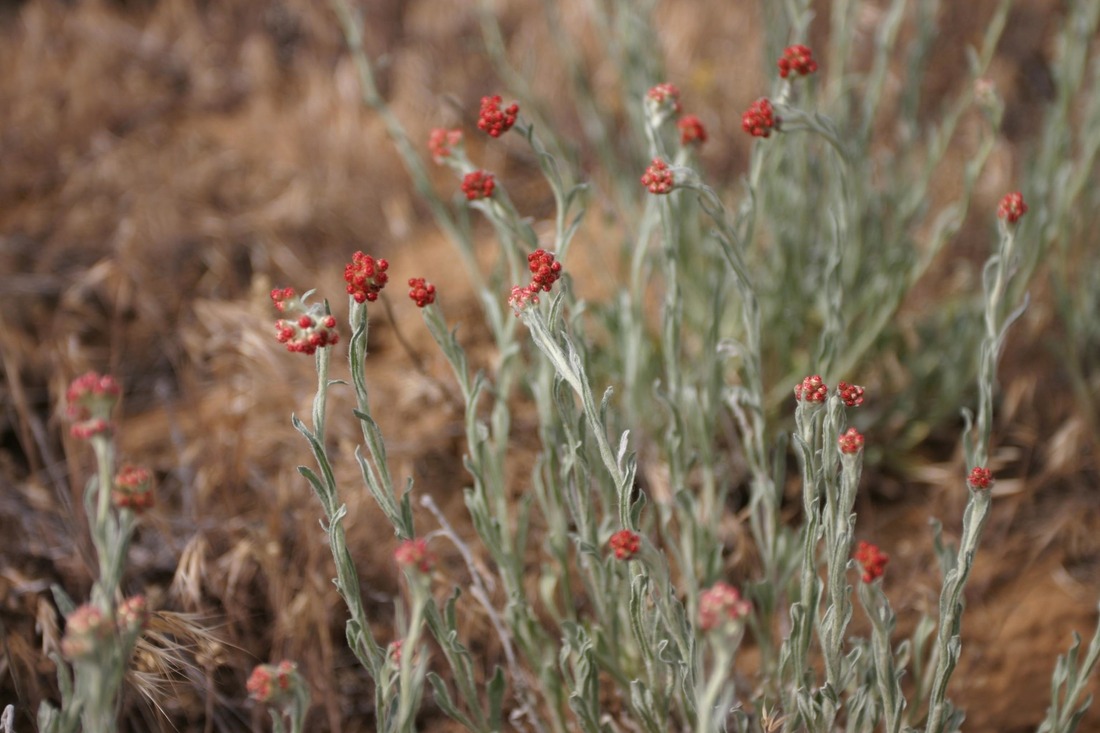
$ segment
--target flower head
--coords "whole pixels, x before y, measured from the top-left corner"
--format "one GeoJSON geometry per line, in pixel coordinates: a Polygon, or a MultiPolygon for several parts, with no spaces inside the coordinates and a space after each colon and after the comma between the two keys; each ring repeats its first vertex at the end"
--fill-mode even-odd
{"type": "Polygon", "coordinates": [[[422,539],[403,540],[394,551],[394,558],[398,565],[405,568],[414,569],[424,573],[431,571],[435,559],[428,548],[426,540],[422,539]]]}
{"type": "Polygon", "coordinates": [[[395,665],[399,665],[401,661],[402,655],[403,640],[399,639],[397,640],[391,641],[387,648],[387,654],[390,660],[392,660],[395,665]]]}
{"type": "Polygon", "coordinates": [[[344,278],[347,283],[346,290],[360,305],[366,301],[374,302],[388,281],[388,276],[385,272],[388,268],[388,261],[384,259],[376,259],[359,251],[353,254],[352,262],[345,266],[344,278]]]}
{"type": "Polygon", "coordinates": [[[783,55],[777,62],[781,78],[786,78],[793,72],[803,76],[809,75],[818,69],[818,63],[813,59],[811,49],[804,45],[791,45],[785,49],[783,55]]]}
{"type": "Polygon", "coordinates": [[[701,592],[699,599],[699,628],[704,631],[710,631],[735,624],[748,615],[751,610],[751,604],[742,598],[738,590],[722,581],[701,592]]]}
{"type": "Polygon", "coordinates": [[[418,307],[422,308],[434,302],[436,289],[434,285],[427,282],[423,277],[411,278],[407,282],[410,288],[409,297],[415,302],[418,307]]]}
{"type": "Polygon", "coordinates": [[[429,137],[428,146],[433,159],[437,164],[442,163],[451,157],[454,153],[463,143],[463,134],[461,130],[457,129],[448,130],[443,128],[437,128],[432,130],[429,137]]]}
{"type": "Polygon", "coordinates": [[[540,248],[529,254],[527,258],[532,278],[529,288],[532,292],[549,292],[553,284],[560,278],[562,266],[560,262],[555,261],[555,255],[540,248]]]}
{"type": "Polygon", "coordinates": [[[639,552],[641,545],[639,535],[629,530],[624,529],[617,532],[612,535],[609,541],[609,546],[612,550],[616,558],[620,560],[629,560],[639,552]]]}
{"type": "Polygon", "coordinates": [[[510,129],[515,124],[519,109],[518,104],[514,103],[506,108],[501,108],[502,99],[500,95],[486,96],[481,99],[481,106],[477,125],[479,129],[485,132],[492,137],[496,138],[510,129]]]}
{"type": "Polygon", "coordinates": [[[864,437],[854,428],[849,428],[846,432],[841,435],[838,440],[839,448],[842,453],[851,455],[857,453],[863,448],[864,442],[864,437]]]}
{"type": "Polygon", "coordinates": [[[491,197],[495,187],[495,181],[492,173],[482,170],[476,170],[465,175],[460,188],[468,200],[472,201],[491,197]]]}
{"type": "Polygon", "coordinates": [[[674,185],[674,175],[668,164],[662,158],[654,158],[651,165],[647,168],[640,180],[650,193],[659,195],[671,193],[674,185]]]}
{"type": "Polygon", "coordinates": [[[877,546],[864,541],[860,541],[854,554],[854,558],[862,568],[862,582],[870,583],[882,576],[889,559],[888,555],[880,550],[877,546]]]}
{"type": "Polygon", "coordinates": [[[695,115],[686,115],[676,122],[681,134],[681,146],[696,145],[700,145],[706,142],[707,138],[707,133],[700,119],[695,115]]]}
{"type": "Polygon", "coordinates": [[[968,476],[967,482],[969,487],[974,490],[987,490],[991,488],[994,482],[993,474],[989,469],[982,467],[973,467],[968,476]]]}
{"type": "Polygon", "coordinates": [[[62,652],[69,660],[86,659],[92,657],[103,647],[104,642],[114,634],[114,624],[96,605],[86,604],[75,609],[66,619],[66,628],[61,643],[62,652]]]}
{"type": "MultiPolygon", "coordinates": [[[[287,314],[289,318],[276,320],[276,337],[279,342],[286,344],[287,350],[296,353],[313,354],[318,349],[336,344],[339,340],[335,318],[330,314],[325,313],[322,306],[318,304],[307,306],[302,298],[294,295],[292,288],[272,290],[271,297],[277,309],[287,314]]],[[[347,272],[353,265],[347,265],[345,277],[348,278],[347,272]]],[[[349,283],[349,293],[352,287],[349,283]]]]}
{"type": "Polygon", "coordinates": [[[143,629],[148,618],[148,608],[146,598],[142,595],[137,595],[126,599],[119,604],[116,615],[116,619],[119,630],[124,634],[136,634],[143,629]]]}
{"type": "Polygon", "coordinates": [[[514,315],[518,317],[530,304],[538,304],[539,300],[537,290],[533,290],[530,286],[523,286],[515,285],[511,289],[507,302],[513,309],[514,315]]]}
{"type": "Polygon", "coordinates": [[[1016,223],[1028,210],[1021,193],[1017,191],[1005,195],[998,206],[997,217],[1004,219],[1010,224],[1016,223]]]}
{"type": "Polygon", "coordinates": [[[752,103],[749,108],[742,116],[742,126],[744,131],[755,137],[769,137],[773,128],[778,129],[779,118],[775,116],[771,102],[766,98],[761,98],[752,103]]]}
{"type": "Polygon", "coordinates": [[[121,387],[111,375],[101,375],[95,372],[89,372],[71,381],[66,393],[67,411],[69,418],[75,421],[71,428],[71,433],[74,437],[86,439],[98,434],[110,432],[113,428],[111,413],[121,394],[121,387]]]}
{"type": "Polygon", "coordinates": [[[659,127],[666,121],[679,115],[681,111],[680,92],[675,85],[668,83],[660,83],[648,90],[644,101],[646,114],[650,124],[655,128],[659,127]]]}
{"type": "Polygon", "coordinates": [[[291,700],[304,683],[297,671],[297,667],[294,663],[284,660],[275,665],[269,664],[257,665],[253,670],[246,684],[246,688],[251,698],[257,702],[275,704],[291,700]]]}
{"type": "Polygon", "coordinates": [[[849,407],[855,407],[860,406],[863,402],[864,388],[861,386],[849,384],[843,381],[838,383],[837,388],[838,394],[842,401],[849,407]]]}
{"type": "Polygon", "coordinates": [[[114,483],[111,493],[112,500],[115,506],[120,509],[129,509],[139,514],[155,505],[155,495],[152,483],[152,475],[147,468],[124,464],[114,478],[114,483]]]}
{"type": "Polygon", "coordinates": [[[797,401],[815,403],[824,403],[828,394],[828,389],[818,374],[804,378],[802,382],[794,387],[794,393],[797,401]]]}

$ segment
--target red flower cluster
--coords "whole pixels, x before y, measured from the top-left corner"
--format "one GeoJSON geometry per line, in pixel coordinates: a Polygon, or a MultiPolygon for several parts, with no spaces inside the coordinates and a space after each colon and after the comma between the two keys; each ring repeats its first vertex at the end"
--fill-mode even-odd
{"type": "Polygon", "coordinates": [[[804,45],[791,45],[785,49],[783,55],[777,62],[781,78],[787,78],[792,71],[804,76],[815,72],[818,68],[817,62],[813,59],[811,49],[804,45]]]}
{"type": "Polygon", "coordinates": [[[773,128],[778,128],[779,118],[775,116],[771,102],[766,98],[761,98],[752,103],[749,108],[742,116],[742,126],[744,131],[755,137],[769,137],[773,128]]]}
{"type": "Polygon", "coordinates": [[[71,381],[66,393],[67,411],[69,418],[75,421],[71,428],[71,434],[78,439],[88,439],[95,435],[109,433],[113,428],[113,423],[110,418],[111,413],[121,394],[121,387],[111,375],[101,375],[95,372],[89,372],[71,381]]]}
{"type": "Polygon", "coordinates": [[[507,131],[515,124],[519,109],[519,105],[514,103],[501,110],[502,99],[500,95],[482,97],[481,106],[477,125],[480,130],[495,138],[507,131]]]}
{"type": "Polygon", "coordinates": [[[862,581],[869,584],[882,576],[890,557],[876,546],[864,541],[860,541],[854,554],[854,558],[862,568],[862,581]]]}
{"type": "Polygon", "coordinates": [[[367,301],[373,302],[377,300],[378,294],[384,287],[388,281],[388,276],[385,272],[388,268],[388,261],[384,259],[376,259],[357,250],[353,256],[352,262],[345,266],[344,278],[347,283],[346,291],[354,298],[356,302],[361,304],[367,301]]]}
{"type": "Polygon", "coordinates": [[[409,297],[415,302],[418,307],[422,308],[434,302],[436,289],[434,285],[427,282],[423,277],[418,278],[410,278],[407,283],[410,286],[409,297]]]}
{"type": "Polygon", "coordinates": [[[540,248],[528,255],[529,270],[532,274],[532,279],[528,288],[533,292],[549,292],[553,284],[560,278],[562,266],[560,262],[555,262],[555,255],[540,248]]]}
{"type": "Polygon", "coordinates": [[[294,353],[314,354],[318,348],[322,348],[337,344],[340,336],[335,329],[336,321],[334,317],[330,315],[323,316],[318,319],[308,314],[304,313],[295,320],[279,319],[275,324],[277,341],[286,344],[287,350],[294,353]]]}
{"type": "Polygon", "coordinates": [[[276,665],[267,664],[255,666],[246,684],[246,688],[251,698],[262,703],[275,703],[290,699],[293,694],[293,688],[301,683],[296,671],[296,665],[291,662],[285,660],[276,665]]]}
{"type": "Polygon", "coordinates": [[[849,428],[846,432],[841,435],[838,440],[840,451],[845,454],[854,454],[859,452],[864,446],[864,437],[854,428],[849,428]]]}
{"type": "Polygon", "coordinates": [[[495,183],[493,174],[483,170],[477,170],[465,175],[461,185],[461,189],[466,196],[467,200],[471,201],[491,197],[495,187],[495,183]]]}
{"type": "Polygon", "coordinates": [[[530,304],[539,304],[539,299],[537,295],[537,290],[533,290],[528,286],[522,286],[516,285],[511,288],[507,301],[513,309],[514,315],[518,317],[521,312],[530,304]]]}
{"type": "Polygon", "coordinates": [[[970,488],[976,490],[987,490],[991,488],[994,482],[993,474],[989,469],[982,467],[973,467],[968,476],[967,482],[970,488]]]}
{"type": "Polygon", "coordinates": [[[672,171],[664,160],[660,158],[654,158],[651,165],[647,168],[640,180],[650,193],[657,194],[666,194],[670,193],[674,185],[674,176],[672,171]]]}
{"type": "Polygon", "coordinates": [[[1011,224],[1016,223],[1028,210],[1020,192],[1012,192],[1004,196],[999,204],[997,212],[998,217],[1004,219],[1011,224]]]}
{"type": "Polygon", "coordinates": [[[651,103],[658,107],[667,107],[672,113],[677,115],[681,112],[680,93],[679,89],[674,85],[670,83],[661,83],[649,89],[646,96],[651,103]]]}
{"type": "Polygon", "coordinates": [[[153,490],[151,473],[148,469],[127,464],[122,466],[114,479],[114,484],[111,494],[112,500],[115,506],[120,509],[127,508],[139,514],[155,505],[155,495],[153,490]]]}
{"type": "Polygon", "coordinates": [[[434,557],[429,550],[425,539],[403,540],[394,551],[394,558],[399,566],[418,570],[424,573],[430,572],[434,563],[434,557]]]}
{"type": "Polygon", "coordinates": [[[124,599],[119,605],[116,612],[117,628],[125,634],[136,634],[145,626],[149,613],[147,602],[145,597],[141,594],[124,599]]]}
{"type": "Polygon", "coordinates": [[[700,145],[707,141],[707,133],[700,119],[694,115],[686,115],[677,122],[677,126],[681,133],[681,145],[685,146],[693,144],[700,145]]]}
{"type": "Polygon", "coordinates": [[[838,383],[837,388],[840,397],[848,407],[856,407],[863,403],[864,388],[862,386],[852,385],[842,381],[838,383]]]}
{"type": "Polygon", "coordinates": [[[749,614],[751,610],[751,606],[748,601],[742,599],[738,590],[723,582],[719,582],[704,591],[699,596],[699,628],[703,631],[708,631],[735,623],[749,614]]]}
{"type": "Polygon", "coordinates": [[[640,551],[641,544],[639,535],[629,530],[624,529],[615,533],[610,537],[609,546],[612,550],[616,558],[620,560],[629,560],[640,551]]]}
{"type": "Polygon", "coordinates": [[[447,130],[442,128],[436,128],[431,131],[428,143],[429,150],[435,162],[440,163],[453,155],[454,149],[463,143],[463,132],[458,129],[447,130]]]}
{"type": "Polygon", "coordinates": [[[828,395],[828,388],[823,382],[820,376],[815,375],[807,377],[799,384],[794,387],[794,393],[797,401],[824,403],[828,395]]]}
{"type": "Polygon", "coordinates": [[[84,659],[95,656],[103,647],[104,643],[115,633],[114,623],[94,604],[85,604],[75,609],[67,618],[65,632],[61,642],[61,650],[65,657],[71,660],[84,659]]]}

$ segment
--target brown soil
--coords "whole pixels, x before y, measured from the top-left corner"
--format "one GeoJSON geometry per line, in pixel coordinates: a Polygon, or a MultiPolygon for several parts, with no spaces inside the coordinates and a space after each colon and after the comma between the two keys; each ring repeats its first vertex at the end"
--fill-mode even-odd
{"type": "MultiPolygon", "coordinates": [[[[344,610],[329,580],[333,573],[315,502],[293,467],[309,458],[287,415],[308,414],[314,379],[311,361],[286,354],[271,336],[270,287],[312,287],[341,304],[340,268],[356,248],[390,258],[392,272],[422,274],[436,285],[474,360],[492,359],[474,300],[450,245],[431,227],[377,118],[359,106],[355,73],[327,4],[303,0],[42,2],[0,3],[0,428],[0,519],[2,523],[0,701],[18,707],[17,730],[29,730],[39,701],[58,698],[48,652],[57,649],[59,619],[48,587],[54,582],[79,599],[91,586],[91,548],[79,507],[92,457],[65,432],[59,400],[70,377],[92,368],[116,374],[125,387],[120,436],[121,456],[150,465],[158,475],[159,503],[136,539],[127,587],[148,593],[161,613],[153,626],[179,648],[143,648],[137,665],[148,672],[173,654],[181,661],[171,693],[157,698],[178,730],[237,730],[268,725],[245,700],[244,681],[253,664],[283,657],[297,659],[313,687],[312,730],[370,730],[369,685],[342,644],[344,610]]],[[[1050,670],[1075,630],[1087,638],[1095,623],[1100,563],[1100,509],[1090,491],[1096,473],[1087,420],[1050,387],[1066,380],[1054,358],[1036,358],[1053,327],[1048,306],[1025,318],[1006,353],[998,460],[1015,479],[1002,482],[967,597],[963,658],[950,694],[968,710],[967,730],[1007,732],[1035,728],[1048,702],[1050,670]]],[[[414,478],[466,535],[461,414],[450,403],[452,379],[413,308],[394,292],[394,320],[375,319],[368,373],[394,476],[414,478]],[[424,364],[418,371],[395,333],[400,332],[424,364]]],[[[491,72],[472,10],[441,0],[375,0],[365,3],[367,46],[380,63],[382,90],[417,141],[442,124],[467,126],[491,72]]],[[[886,587],[906,629],[921,611],[934,611],[939,584],[927,521],[935,514],[956,537],[962,505],[954,484],[961,467],[956,426],[929,439],[917,464],[864,477],[876,491],[860,501],[861,527],[893,556],[886,587]]],[[[677,0],[659,10],[669,70],[714,130],[735,130],[759,80],[729,69],[758,68],[757,2],[677,0]]],[[[1018,2],[992,71],[1008,107],[1001,157],[1008,171],[1035,130],[1050,83],[1047,65],[1059,2],[1018,2]]],[[[392,534],[368,497],[349,494],[349,537],[379,638],[393,634],[392,534]]],[[[927,93],[934,100],[955,88],[965,44],[977,42],[994,2],[983,0],[947,7],[927,93]]],[[[531,163],[506,145],[472,152],[500,174],[526,211],[548,210],[531,163]]],[[[499,3],[511,51],[546,52],[547,40],[533,2],[499,3]]],[[[730,181],[744,170],[748,141],[718,134],[702,156],[705,169],[730,181]]],[[[351,458],[356,432],[348,415],[334,415],[330,429],[348,486],[358,485],[351,458]]],[[[129,731],[170,729],[152,706],[131,689],[124,714],[129,731]]],[[[535,86],[549,98],[568,83],[560,69],[540,67],[535,86]]],[[[598,62],[598,43],[586,39],[596,88],[615,82],[598,62]]],[[[578,121],[552,109],[562,130],[577,130],[578,121]]],[[[449,730],[429,709],[424,730],[449,730]]],[[[1100,712],[1092,711],[1083,729],[1100,729],[1100,712]]],[[[567,23],[581,25],[572,3],[565,3],[567,23]]],[[[461,582],[456,558],[441,558],[461,582]]],[[[980,202],[987,217],[996,198],[980,202]]]]}

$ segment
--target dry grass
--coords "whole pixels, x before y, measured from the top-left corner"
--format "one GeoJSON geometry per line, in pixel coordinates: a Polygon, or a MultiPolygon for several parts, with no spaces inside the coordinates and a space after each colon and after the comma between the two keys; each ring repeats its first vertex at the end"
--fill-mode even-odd
{"type": "MultiPolygon", "coordinates": [[[[78,509],[91,458],[60,429],[58,399],[68,378],[91,367],[115,373],[126,387],[121,452],[156,469],[160,504],[138,533],[126,586],[149,594],[159,612],[137,655],[123,714],[128,730],[239,730],[263,724],[245,700],[244,681],[253,663],[284,657],[297,659],[315,694],[311,730],[371,730],[368,681],[342,643],[344,616],[314,501],[295,470],[305,453],[286,416],[306,413],[314,379],[309,360],[288,357],[274,340],[266,292],[272,284],[321,285],[335,295],[342,262],[358,247],[389,257],[399,272],[414,268],[437,285],[474,358],[492,358],[472,316],[475,306],[446,244],[430,229],[379,123],[358,106],[355,78],[325,4],[304,0],[193,3],[179,0],[65,3],[45,0],[0,8],[0,158],[0,484],[0,517],[6,541],[0,560],[1,621],[0,702],[16,702],[23,731],[40,700],[57,696],[47,652],[58,647],[58,620],[48,589],[52,582],[81,598],[90,586],[90,547],[78,509]]],[[[1042,713],[1053,658],[1068,642],[1066,629],[1089,629],[1100,570],[1099,515],[1085,487],[1096,467],[1081,454],[1095,443],[1070,400],[1057,397],[1058,364],[1024,358],[1050,329],[1050,314],[1039,308],[1009,346],[1004,391],[1011,427],[997,457],[1020,481],[1003,483],[986,545],[999,548],[978,560],[969,601],[968,642],[953,694],[970,702],[970,731],[1015,731],[1033,725],[1042,713]]],[[[455,0],[375,0],[367,4],[368,48],[384,59],[382,88],[417,140],[432,126],[462,122],[491,74],[470,9],[455,0]]],[[[450,378],[415,315],[398,308],[395,323],[425,364],[418,372],[385,321],[374,327],[369,376],[396,476],[412,476],[463,532],[460,416],[450,405],[450,378]]],[[[735,129],[755,79],[730,69],[757,68],[752,3],[679,0],[661,8],[669,70],[712,129],[735,129]]],[[[859,511],[894,557],[897,603],[911,612],[934,605],[936,588],[926,516],[957,517],[962,500],[947,492],[960,465],[952,435],[928,443],[921,464],[880,477],[900,498],[864,498],[859,511]]],[[[1012,111],[998,158],[1005,179],[1042,97],[1049,12],[1056,2],[1021,2],[994,68],[1012,111]]],[[[349,539],[378,636],[389,638],[397,587],[386,526],[371,501],[349,492],[349,539]]],[[[943,69],[929,81],[933,99],[951,89],[953,54],[978,34],[990,2],[951,4],[942,39],[943,69]]],[[[547,204],[530,161],[507,148],[484,156],[534,212],[547,204]]],[[[512,52],[520,59],[548,52],[545,32],[524,1],[502,10],[512,52]]],[[[703,163],[718,178],[732,179],[745,168],[745,141],[718,134],[703,163]]],[[[596,89],[616,83],[599,59],[599,45],[567,2],[566,23],[584,37],[596,89]]],[[[535,88],[550,95],[568,83],[556,69],[541,67],[535,88]]],[[[351,455],[352,425],[335,421],[330,429],[342,455],[351,455]]],[[[580,124],[564,110],[548,109],[566,135],[580,124]]],[[[458,558],[443,558],[451,581],[461,583],[465,572],[458,558]]],[[[445,730],[428,705],[425,730],[445,730]]],[[[982,194],[989,207],[1004,187],[982,194]]]]}

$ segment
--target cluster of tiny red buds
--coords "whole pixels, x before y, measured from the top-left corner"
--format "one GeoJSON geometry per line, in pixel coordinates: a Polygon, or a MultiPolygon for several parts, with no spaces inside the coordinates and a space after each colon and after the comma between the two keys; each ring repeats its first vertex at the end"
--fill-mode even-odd
{"type": "Polygon", "coordinates": [[[751,612],[751,604],[742,598],[738,590],[724,582],[719,582],[700,593],[698,614],[699,620],[699,628],[703,631],[709,631],[737,623],[751,612]]]}
{"type": "Polygon", "coordinates": [[[778,129],[779,118],[775,116],[771,102],[766,98],[761,98],[752,103],[749,108],[742,116],[742,126],[744,131],[755,137],[769,137],[773,128],[778,129]]]}
{"type": "Polygon", "coordinates": [[[417,277],[408,279],[408,284],[410,288],[409,296],[415,303],[418,307],[422,308],[435,302],[435,297],[436,289],[434,285],[427,282],[423,277],[417,277]]]}
{"type": "Polygon", "coordinates": [[[259,703],[276,703],[293,698],[294,689],[302,684],[294,663],[284,660],[275,665],[269,664],[257,665],[253,670],[246,684],[246,688],[251,698],[259,703]]]}
{"type": "Polygon", "coordinates": [[[388,646],[387,653],[390,660],[392,660],[395,665],[400,665],[402,654],[403,640],[399,639],[391,642],[388,646]]]}
{"type": "Polygon", "coordinates": [[[513,309],[514,315],[518,317],[521,312],[530,304],[539,304],[539,299],[536,290],[532,290],[529,285],[525,286],[514,285],[511,289],[507,302],[513,309]]]}
{"type": "Polygon", "coordinates": [[[560,278],[562,266],[560,262],[555,262],[555,255],[542,249],[538,249],[527,256],[529,270],[532,274],[532,280],[528,288],[534,292],[549,292],[556,281],[560,278]]]}
{"type": "Polygon", "coordinates": [[[495,187],[495,181],[492,173],[482,170],[476,170],[465,175],[460,188],[468,200],[472,201],[491,197],[495,187]]]}
{"type": "Polygon", "coordinates": [[[847,407],[855,407],[859,406],[863,403],[864,387],[847,383],[842,381],[838,383],[837,387],[838,395],[847,407]]]}
{"type": "Polygon", "coordinates": [[[131,635],[139,633],[144,627],[147,621],[149,613],[146,598],[142,595],[136,595],[122,601],[117,608],[116,617],[118,629],[124,634],[131,635]]]}
{"type": "Polygon", "coordinates": [[[794,387],[794,393],[797,401],[812,402],[824,403],[828,395],[828,389],[818,374],[804,378],[802,382],[794,387]]]}
{"type": "Polygon", "coordinates": [[[448,130],[443,128],[437,128],[432,130],[429,137],[428,146],[433,159],[437,163],[441,163],[452,156],[456,148],[462,145],[463,139],[463,134],[461,130],[457,129],[448,130]]]}
{"type": "Polygon", "coordinates": [[[803,76],[809,75],[818,69],[818,63],[813,59],[811,49],[803,44],[789,46],[785,49],[783,55],[777,62],[781,78],[787,78],[792,71],[803,76]]]}
{"type": "Polygon", "coordinates": [[[71,660],[86,659],[95,656],[115,631],[114,623],[95,605],[86,604],[77,608],[67,617],[65,633],[61,641],[61,650],[65,657],[71,660]]]}
{"type": "Polygon", "coordinates": [[[1004,196],[999,204],[997,212],[998,217],[1004,219],[1011,224],[1016,223],[1028,210],[1020,192],[1012,192],[1004,196]]]}
{"type": "Polygon", "coordinates": [[[859,452],[864,446],[864,437],[854,428],[850,428],[838,438],[838,443],[840,451],[845,454],[854,454],[859,452]]]}
{"type": "Polygon", "coordinates": [[[129,509],[139,514],[155,505],[155,494],[153,489],[151,473],[148,469],[127,464],[122,466],[114,479],[114,484],[111,494],[114,505],[120,509],[129,509]]]}
{"type": "Polygon", "coordinates": [[[71,434],[78,439],[88,439],[97,434],[109,433],[114,427],[109,415],[121,396],[121,389],[116,380],[110,375],[101,375],[95,372],[88,372],[72,381],[67,389],[66,398],[68,415],[74,422],[71,428],[71,434]]]}
{"type": "Polygon", "coordinates": [[[315,318],[308,314],[303,314],[295,320],[288,320],[280,319],[275,323],[277,340],[286,345],[287,350],[293,353],[314,354],[318,348],[323,348],[337,344],[340,336],[336,330],[336,319],[331,315],[325,315],[319,318],[315,318]]]}
{"type": "Polygon", "coordinates": [[[514,103],[506,108],[501,108],[502,98],[498,95],[482,97],[479,116],[477,125],[480,130],[495,138],[507,131],[515,124],[519,110],[518,104],[514,103]]]}
{"type": "Polygon", "coordinates": [[[345,266],[344,278],[347,283],[346,292],[361,304],[367,301],[374,302],[388,281],[388,276],[385,272],[388,268],[388,261],[384,259],[376,259],[358,250],[353,256],[352,262],[345,266]]]}
{"type": "Polygon", "coordinates": [[[398,565],[404,568],[413,569],[426,573],[431,571],[435,558],[429,550],[425,539],[421,539],[403,540],[394,551],[394,558],[398,565]]]}
{"type": "Polygon", "coordinates": [[[662,158],[654,158],[651,165],[647,168],[644,174],[641,178],[641,182],[648,190],[651,194],[667,194],[671,192],[674,186],[674,175],[668,164],[662,158]]]}
{"type": "Polygon", "coordinates": [[[969,488],[976,490],[987,490],[991,488],[994,482],[992,473],[989,469],[982,467],[973,467],[969,474],[967,481],[969,488]]]}
{"type": "Polygon", "coordinates": [[[296,294],[294,288],[288,287],[282,289],[276,288],[271,291],[270,296],[276,309],[280,312],[285,312],[287,304],[293,300],[296,294]]]}
{"type": "Polygon", "coordinates": [[[854,558],[862,568],[862,582],[869,583],[883,576],[885,568],[889,560],[889,556],[875,545],[860,540],[854,554],[854,558]]]}
{"type": "Polygon", "coordinates": [[[648,103],[659,109],[662,108],[666,109],[676,116],[681,112],[680,93],[679,89],[674,85],[670,83],[660,83],[649,89],[646,96],[648,103]]]}
{"type": "Polygon", "coordinates": [[[641,543],[639,535],[629,530],[624,529],[615,533],[610,537],[609,546],[618,560],[628,560],[638,553],[641,547],[641,543]]]}
{"type": "Polygon", "coordinates": [[[686,146],[694,144],[699,145],[707,141],[707,133],[700,119],[695,115],[686,115],[676,122],[681,134],[681,145],[686,146]]]}

